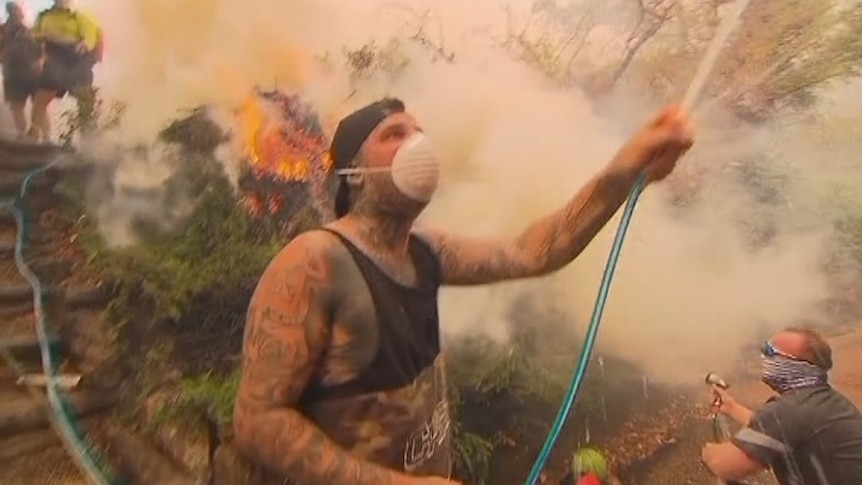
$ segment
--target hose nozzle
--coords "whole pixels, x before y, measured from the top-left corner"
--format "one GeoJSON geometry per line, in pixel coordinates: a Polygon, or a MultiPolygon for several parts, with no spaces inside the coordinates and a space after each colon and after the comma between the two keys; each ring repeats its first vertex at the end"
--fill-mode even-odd
{"type": "Polygon", "coordinates": [[[718,374],[711,372],[706,375],[705,380],[706,385],[713,385],[725,390],[729,388],[729,386],[718,374]]]}

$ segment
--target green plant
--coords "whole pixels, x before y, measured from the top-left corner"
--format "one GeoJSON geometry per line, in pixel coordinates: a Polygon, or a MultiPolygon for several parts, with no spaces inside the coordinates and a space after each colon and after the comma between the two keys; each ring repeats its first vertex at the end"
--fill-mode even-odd
{"type": "MultiPolygon", "coordinates": [[[[86,217],[77,219],[79,240],[86,249],[92,266],[108,279],[116,283],[118,294],[110,306],[114,316],[128,313],[128,303],[136,298],[154,305],[156,318],[178,319],[192,300],[204,292],[230,291],[245,281],[256,279],[284,243],[281,235],[266,223],[255,219],[242,204],[238,194],[212,153],[224,138],[220,130],[215,130],[201,110],[195,110],[186,118],[171,123],[162,134],[162,140],[181,148],[175,156],[175,171],[162,186],[160,198],[151,203],[151,209],[163,214],[160,218],[148,217],[134,220],[132,229],[136,238],[134,245],[111,248],[100,234],[94,220],[86,217]],[[176,206],[192,207],[188,213],[176,215],[176,206]]],[[[70,194],[75,191],[70,184],[66,189],[70,194]]]]}
{"type": "Polygon", "coordinates": [[[61,144],[68,147],[72,145],[77,135],[84,136],[103,133],[118,127],[121,123],[127,107],[125,103],[117,102],[111,102],[106,108],[105,101],[100,97],[98,88],[88,88],[75,92],[76,106],[66,111],[61,114],[61,121],[63,128],[60,133],[59,137],[61,144]]]}
{"type": "Polygon", "coordinates": [[[232,417],[234,402],[240,384],[240,371],[238,370],[225,376],[218,376],[212,373],[207,373],[181,381],[176,390],[174,397],[170,400],[157,412],[152,424],[157,426],[172,420],[189,416],[198,416],[202,414],[222,425],[229,423],[232,417]]]}
{"type": "Polygon", "coordinates": [[[196,197],[194,212],[167,231],[142,220],[138,226],[139,243],[129,247],[114,249],[108,248],[104,240],[91,228],[82,239],[91,256],[91,263],[109,279],[119,284],[121,297],[114,304],[125,303],[133,296],[143,297],[154,304],[156,317],[178,318],[194,296],[206,291],[229,290],[240,281],[256,278],[282,245],[273,235],[257,233],[255,221],[236,200],[226,180],[209,180],[210,185],[196,197]]]}
{"type": "MultiPolygon", "coordinates": [[[[494,454],[504,446],[521,448],[526,445],[533,446],[536,430],[545,428],[552,418],[567,386],[573,358],[569,351],[547,346],[544,337],[537,342],[532,331],[515,332],[511,342],[500,343],[478,336],[449,343],[450,395],[454,418],[458,423],[454,430],[454,447],[456,455],[456,467],[460,476],[472,483],[485,483],[495,460],[494,454]]],[[[555,335],[561,341],[575,340],[573,335],[555,335]]],[[[594,400],[582,398],[578,404],[594,400]]],[[[584,395],[592,393],[593,389],[585,389],[584,395]]]]}
{"type": "Polygon", "coordinates": [[[837,178],[823,177],[816,181],[819,194],[825,204],[840,237],[841,250],[857,264],[862,266],[862,197],[858,189],[859,177],[845,177],[837,178]]]}
{"type": "Polygon", "coordinates": [[[453,446],[457,464],[458,474],[472,484],[477,485],[485,485],[491,464],[494,452],[497,446],[493,441],[473,433],[463,431],[461,427],[456,425],[453,431],[453,446]]]}
{"type": "Polygon", "coordinates": [[[240,372],[238,370],[226,377],[220,378],[209,373],[183,381],[180,387],[180,403],[191,406],[200,406],[206,409],[210,415],[223,423],[229,422],[233,412],[234,401],[239,388],[240,378],[240,372]]]}

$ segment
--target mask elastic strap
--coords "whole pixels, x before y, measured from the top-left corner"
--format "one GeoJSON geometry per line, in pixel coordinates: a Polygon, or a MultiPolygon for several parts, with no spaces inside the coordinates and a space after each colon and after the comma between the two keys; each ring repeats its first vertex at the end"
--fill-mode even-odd
{"type": "Polygon", "coordinates": [[[371,167],[369,168],[349,168],[336,170],[335,173],[337,175],[351,175],[367,173],[378,173],[387,172],[391,171],[391,167],[371,167]]]}

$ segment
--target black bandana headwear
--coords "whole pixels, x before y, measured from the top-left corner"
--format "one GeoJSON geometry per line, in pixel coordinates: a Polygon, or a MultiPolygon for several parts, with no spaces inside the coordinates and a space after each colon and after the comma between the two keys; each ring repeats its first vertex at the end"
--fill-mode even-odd
{"type": "MultiPolygon", "coordinates": [[[[405,111],[405,104],[397,98],[385,98],[368,105],[352,113],[340,121],[333,136],[330,150],[330,154],[335,172],[336,171],[348,168],[358,154],[360,149],[373,130],[387,117],[393,113],[405,111]]],[[[335,214],[337,218],[343,217],[350,209],[350,197],[349,186],[345,178],[341,178],[338,187],[335,198],[335,214]]]]}

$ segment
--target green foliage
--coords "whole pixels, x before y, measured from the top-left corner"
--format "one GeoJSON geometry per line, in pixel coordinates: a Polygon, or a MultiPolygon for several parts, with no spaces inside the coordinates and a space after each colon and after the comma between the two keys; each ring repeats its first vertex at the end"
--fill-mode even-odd
{"type": "Polygon", "coordinates": [[[61,117],[62,129],[59,136],[62,145],[69,147],[73,144],[75,137],[79,135],[85,136],[95,133],[104,133],[119,126],[126,110],[126,105],[118,102],[113,102],[106,108],[105,101],[100,97],[97,87],[75,92],[76,103],[75,107],[62,113],[61,117]]]}
{"type": "Polygon", "coordinates": [[[516,341],[509,344],[499,344],[483,338],[474,338],[452,345],[450,349],[450,359],[458,364],[452,366],[451,373],[452,382],[461,388],[475,391],[490,403],[495,396],[504,393],[516,393],[524,397],[528,396],[543,400],[554,401],[561,397],[567,383],[566,376],[554,371],[565,371],[571,367],[572,361],[565,362],[549,354],[540,354],[516,341]]]}
{"type": "MultiPolygon", "coordinates": [[[[544,437],[569,386],[581,343],[569,320],[562,315],[540,311],[530,295],[513,302],[511,316],[511,339],[503,344],[480,336],[464,338],[447,344],[450,391],[454,417],[460,423],[455,429],[456,464],[459,476],[471,483],[486,483],[488,471],[496,466],[495,453],[505,447],[532,450],[541,445],[539,439],[544,437]]],[[[631,385],[618,389],[605,388],[596,364],[592,365],[576,402],[573,415],[597,415],[601,410],[603,392],[631,392],[631,385]]],[[[614,372],[613,377],[640,378],[635,369],[605,363],[614,372]]]]}
{"type": "Polygon", "coordinates": [[[562,42],[546,36],[528,37],[524,32],[509,40],[508,48],[514,51],[520,60],[533,67],[552,79],[559,80],[564,80],[570,75],[569,66],[561,62],[564,46],[560,45],[562,42]]]}
{"type": "Polygon", "coordinates": [[[224,423],[229,422],[232,416],[234,403],[239,388],[240,378],[240,372],[236,371],[226,377],[220,378],[209,373],[183,381],[180,388],[178,405],[183,406],[191,406],[206,409],[209,415],[224,423]]]}
{"type": "Polygon", "coordinates": [[[473,485],[485,485],[492,461],[493,455],[497,446],[495,442],[473,433],[463,431],[460,425],[456,425],[453,434],[454,452],[458,462],[457,466],[460,475],[473,485]]]}
{"type": "Polygon", "coordinates": [[[160,133],[160,138],[163,142],[180,145],[188,150],[203,154],[212,154],[222,144],[228,141],[229,137],[220,127],[210,120],[206,108],[199,107],[188,112],[186,116],[175,120],[168,124],[160,133]]]}
{"type": "Polygon", "coordinates": [[[850,213],[841,218],[837,222],[837,227],[844,236],[844,243],[849,255],[859,264],[862,265],[862,209],[858,209],[855,213],[850,213]]]}
{"type": "Polygon", "coordinates": [[[720,92],[723,99],[738,107],[743,107],[748,111],[758,112],[790,104],[808,106],[818,88],[834,80],[845,79],[858,74],[862,61],[862,1],[851,5],[837,0],[817,2],[786,2],[779,0],[751,2],[740,27],[741,34],[727,48],[714,80],[712,92],[720,92]]]}
{"type": "Polygon", "coordinates": [[[580,2],[565,2],[558,0],[534,0],[529,17],[519,31],[510,30],[502,45],[519,60],[537,69],[548,77],[565,85],[576,84],[589,91],[611,87],[617,83],[633,61],[639,58],[644,46],[651,42],[669,21],[676,6],[676,2],[663,0],[642,0],[619,3],[615,8],[621,11],[619,18],[638,19],[634,22],[626,21],[603,24],[600,19],[605,15],[606,2],[587,0],[580,2]],[[626,41],[617,46],[615,41],[609,40],[607,32],[611,30],[626,41]],[[599,55],[595,48],[598,43],[606,44],[599,55]]]}
{"type": "Polygon", "coordinates": [[[127,312],[126,302],[140,297],[154,306],[156,318],[179,318],[193,298],[205,292],[232,291],[239,283],[257,278],[283,244],[276,231],[255,220],[238,200],[238,196],[212,152],[225,135],[215,130],[202,111],[195,111],[188,117],[170,124],[162,134],[162,139],[180,147],[180,151],[172,155],[175,163],[175,171],[160,189],[160,198],[151,202],[162,216],[142,218],[134,222],[135,245],[116,248],[109,247],[86,217],[78,223],[85,226],[80,239],[88,251],[91,264],[104,276],[118,284],[119,295],[111,307],[115,316],[127,312]],[[176,207],[192,207],[191,211],[177,215],[176,207]]]}
{"type": "Polygon", "coordinates": [[[178,387],[174,398],[160,409],[155,418],[153,425],[157,426],[174,419],[183,418],[187,416],[199,416],[201,412],[221,425],[229,423],[232,416],[234,403],[240,382],[240,374],[238,370],[226,376],[219,376],[209,373],[183,380],[178,387]]]}
{"type": "Polygon", "coordinates": [[[184,172],[192,178],[181,180],[187,195],[192,197],[194,209],[187,217],[167,229],[148,221],[140,221],[136,232],[140,239],[138,243],[129,247],[109,249],[101,239],[91,231],[88,239],[91,261],[101,273],[120,285],[124,298],[140,292],[154,303],[157,317],[178,318],[193,297],[205,291],[228,290],[238,282],[259,276],[265,266],[281,247],[281,243],[272,235],[256,233],[259,227],[245,209],[239,204],[227,180],[210,172],[205,163],[195,163],[190,159],[182,171],[174,176],[182,178],[184,172]]]}
{"type": "Polygon", "coordinates": [[[841,238],[840,243],[845,254],[851,257],[853,261],[862,266],[862,195],[859,190],[861,181],[859,177],[849,177],[845,175],[840,177],[821,176],[809,182],[815,185],[815,190],[825,203],[826,209],[830,215],[841,238]]]}
{"type": "MultiPolygon", "coordinates": [[[[714,3],[655,0],[623,2],[617,7],[639,21],[629,25],[601,23],[595,10],[602,3],[589,1],[570,3],[554,0],[535,0],[530,18],[520,31],[510,31],[503,44],[516,57],[556,80],[576,83],[590,89],[614,88],[621,79],[641,92],[649,92],[663,100],[678,95],[681,87],[687,85],[716,30],[723,11],[714,3]],[[595,32],[610,28],[625,41],[618,47],[595,32]],[[599,56],[586,48],[597,42],[609,44],[599,56]]],[[[758,120],[784,106],[810,108],[819,90],[833,81],[847,79],[859,74],[862,61],[862,2],[835,0],[815,2],[789,2],[781,0],[764,0],[750,3],[730,42],[723,49],[704,96],[732,109],[741,116],[758,120]]]]}
{"type": "Polygon", "coordinates": [[[475,427],[465,426],[466,418],[476,406],[485,407],[484,403],[480,404],[462,398],[462,393],[468,393],[472,390],[469,383],[459,382],[459,376],[462,380],[466,376],[462,374],[453,375],[452,371],[460,366],[450,366],[450,377],[456,377],[449,380],[449,395],[451,407],[452,437],[456,476],[470,483],[478,485],[485,485],[491,468],[494,454],[502,440],[500,438],[500,430],[494,430],[490,432],[477,431],[475,427]]]}

